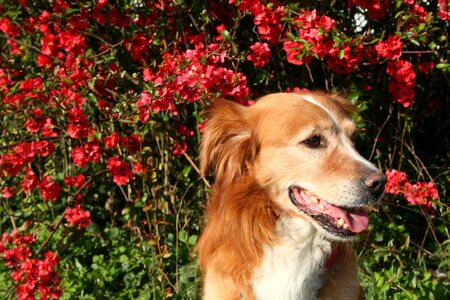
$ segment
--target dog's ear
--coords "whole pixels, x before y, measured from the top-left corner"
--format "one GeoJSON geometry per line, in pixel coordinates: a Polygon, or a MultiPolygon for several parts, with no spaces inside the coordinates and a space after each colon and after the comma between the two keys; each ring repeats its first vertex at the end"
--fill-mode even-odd
{"type": "Polygon", "coordinates": [[[347,116],[351,116],[355,111],[356,113],[356,108],[350,101],[339,94],[331,94],[329,97],[329,99],[333,101],[344,113],[347,116]]]}
{"type": "Polygon", "coordinates": [[[211,169],[214,171],[216,183],[228,184],[243,175],[243,174],[255,157],[258,149],[256,138],[252,132],[248,117],[248,108],[231,101],[217,99],[206,111],[207,120],[200,148],[201,172],[201,176],[206,176],[211,169]]]}

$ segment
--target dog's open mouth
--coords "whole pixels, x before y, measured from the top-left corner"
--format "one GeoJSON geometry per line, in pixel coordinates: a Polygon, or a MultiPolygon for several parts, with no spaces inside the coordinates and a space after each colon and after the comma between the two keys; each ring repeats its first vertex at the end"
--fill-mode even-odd
{"type": "Polygon", "coordinates": [[[311,217],[321,225],[324,229],[333,234],[342,237],[350,237],[367,229],[368,225],[368,216],[367,211],[363,208],[348,208],[335,206],[320,199],[311,193],[298,187],[293,186],[289,188],[289,196],[294,205],[296,205],[299,210],[311,217]]]}

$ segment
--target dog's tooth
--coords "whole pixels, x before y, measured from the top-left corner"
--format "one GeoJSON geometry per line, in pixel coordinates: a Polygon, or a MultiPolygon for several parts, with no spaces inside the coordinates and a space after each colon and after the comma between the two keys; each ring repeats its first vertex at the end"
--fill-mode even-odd
{"type": "Polygon", "coordinates": [[[345,224],[346,226],[345,222],[343,218],[339,218],[337,222],[337,224],[339,227],[343,227],[344,225],[345,224]]]}
{"type": "Polygon", "coordinates": [[[379,208],[374,206],[370,206],[366,208],[368,209],[366,210],[374,212],[379,212],[379,208]]]}
{"type": "Polygon", "coordinates": [[[323,210],[325,209],[325,206],[322,204],[318,204],[318,207],[323,210]]]}
{"type": "Polygon", "coordinates": [[[342,225],[343,229],[347,229],[345,230],[349,229],[349,225],[345,223],[344,223],[343,227],[342,225]]]}
{"type": "Polygon", "coordinates": [[[311,202],[318,203],[319,203],[318,198],[316,196],[312,195],[311,194],[310,199],[313,201],[311,202]]]}

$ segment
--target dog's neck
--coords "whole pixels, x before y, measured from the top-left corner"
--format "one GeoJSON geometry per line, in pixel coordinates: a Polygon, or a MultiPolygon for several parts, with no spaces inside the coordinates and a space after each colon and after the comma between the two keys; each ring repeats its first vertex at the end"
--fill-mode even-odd
{"type": "Polygon", "coordinates": [[[322,287],[323,281],[322,275],[325,266],[332,255],[332,246],[312,224],[301,218],[294,218],[286,216],[280,218],[277,224],[277,232],[280,238],[280,242],[273,246],[267,246],[264,250],[263,262],[253,276],[253,290],[257,292],[256,299],[316,299],[318,290],[322,287]]]}

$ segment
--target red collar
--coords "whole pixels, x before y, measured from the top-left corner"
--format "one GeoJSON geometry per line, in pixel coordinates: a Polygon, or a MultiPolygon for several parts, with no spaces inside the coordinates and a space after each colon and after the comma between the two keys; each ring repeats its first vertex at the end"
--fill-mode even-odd
{"type": "Polygon", "coordinates": [[[330,255],[326,261],[323,267],[324,270],[328,270],[333,264],[336,259],[337,255],[337,250],[335,249],[333,249],[330,255]]]}

